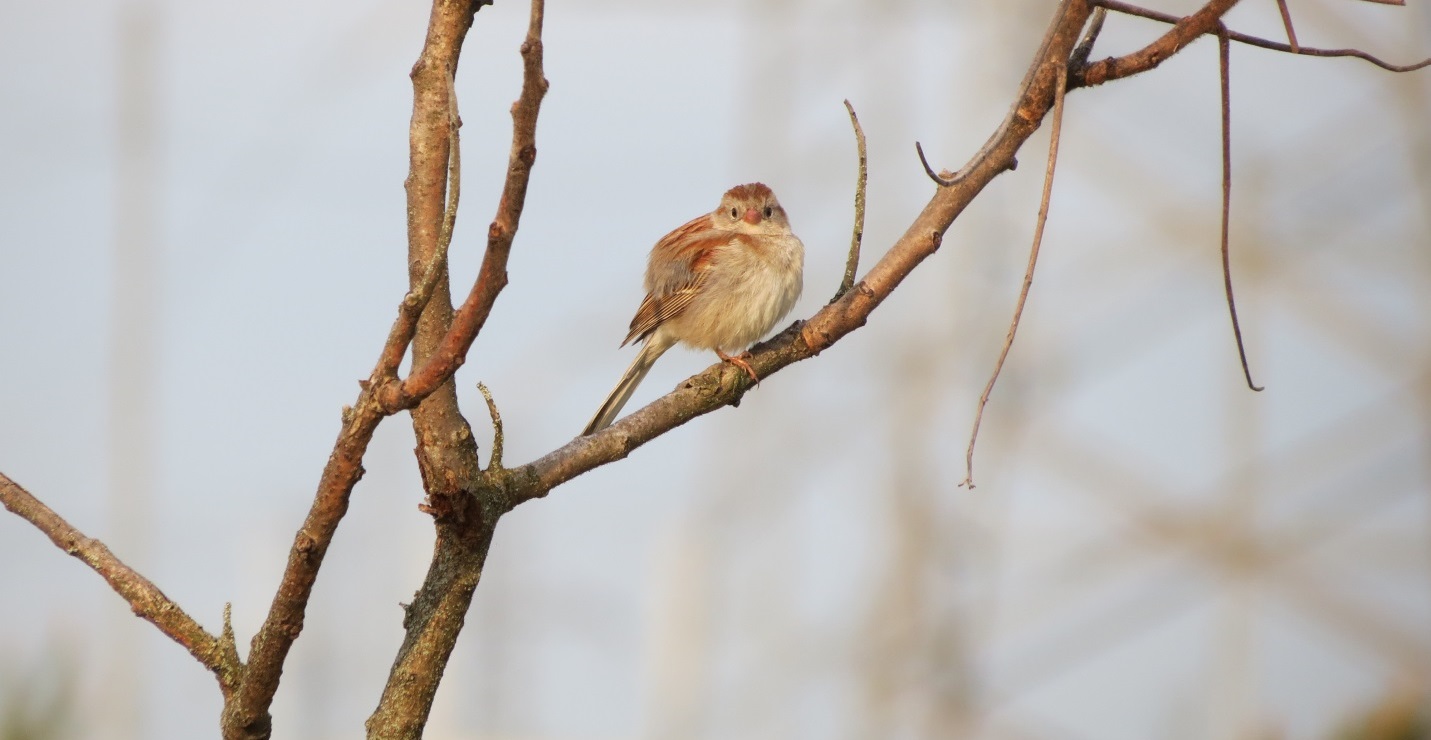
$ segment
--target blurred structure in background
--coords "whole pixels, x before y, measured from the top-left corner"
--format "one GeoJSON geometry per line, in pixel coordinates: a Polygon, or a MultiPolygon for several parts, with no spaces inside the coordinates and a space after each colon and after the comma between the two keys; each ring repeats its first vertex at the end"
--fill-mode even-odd
{"type": "MultiPolygon", "coordinates": [[[[159,340],[163,284],[161,278],[161,176],[159,119],[161,114],[160,7],[149,0],[127,0],[118,5],[117,24],[115,183],[113,275],[108,379],[108,448],[110,543],[132,566],[145,573],[156,562],[152,541],[153,496],[158,481],[159,340]]],[[[149,735],[144,719],[151,660],[141,649],[148,625],[138,622],[125,610],[114,610],[108,628],[111,651],[105,679],[104,734],[117,740],[138,740],[149,735]]]]}
{"type": "MultiPolygon", "coordinates": [[[[748,739],[1231,740],[1425,737],[1431,654],[1431,72],[1395,76],[1363,64],[1233,47],[1233,275],[1258,395],[1244,386],[1223,302],[1217,239],[1220,178],[1216,45],[1205,38],[1149,75],[1070,94],[1048,229],[1024,323],[982,424],[972,490],[958,488],[973,410],[1008,326],[1034,225],[1047,132],[961,216],[937,253],[857,332],[823,355],[764,380],[760,390],[514,512],[502,525],[426,735],[433,740],[748,739]]],[[[404,286],[402,193],[412,64],[427,8],[382,3],[179,7],[123,1],[83,25],[38,5],[0,25],[0,85],[30,113],[0,120],[0,136],[35,147],[0,149],[0,230],[16,248],[0,250],[0,345],[8,354],[0,398],[0,468],[136,565],[210,629],[231,600],[241,649],[263,616],[354,379],[365,374],[404,286]],[[112,223],[118,262],[104,258],[112,223]]],[[[802,317],[834,293],[849,237],[856,154],[841,99],[854,103],[871,145],[866,267],[901,233],[932,191],[912,151],[919,139],[937,167],[957,168],[998,125],[1044,27],[1053,0],[699,3],[549,7],[541,153],[503,299],[457,382],[474,429],[486,429],[476,379],[492,387],[507,423],[507,460],[527,460],[569,440],[629,356],[617,351],[651,241],[735,183],[763,179],[778,192],[809,252],[802,317]]],[[[183,739],[210,735],[219,703],[211,678],[133,619],[111,633],[93,622],[124,608],[102,584],[15,520],[0,519],[0,728],[39,726],[11,700],[60,642],[73,651],[74,685],[81,720],[54,737],[183,739]],[[135,681],[91,672],[151,662],[135,681]]],[[[277,737],[357,738],[402,636],[398,621],[431,556],[406,418],[381,427],[274,705],[277,737]]],[[[452,275],[472,276],[504,163],[524,3],[481,11],[459,74],[465,169],[452,275]]],[[[1431,54],[1428,8],[1314,0],[1292,7],[1303,45],[1362,48],[1399,62],[1431,54]]],[[[1123,54],[1164,29],[1114,16],[1093,54],[1123,54]]],[[[1272,39],[1282,33],[1275,3],[1242,3],[1228,24],[1272,39]]],[[[633,408],[708,363],[688,354],[657,367],[633,408]]]]}
{"type": "Polygon", "coordinates": [[[79,699],[80,691],[73,657],[65,646],[51,644],[46,646],[50,650],[44,661],[26,665],[9,654],[0,654],[0,696],[0,740],[68,740],[79,736],[83,712],[79,699]]]}

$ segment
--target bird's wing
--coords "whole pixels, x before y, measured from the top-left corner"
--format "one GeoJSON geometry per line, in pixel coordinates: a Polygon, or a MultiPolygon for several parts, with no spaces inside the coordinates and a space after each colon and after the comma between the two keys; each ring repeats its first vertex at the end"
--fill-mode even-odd
{"type": "Polygon", "coordinates": [[[622,345],[643,339],[663,323],[681,314],[700,291],[709,269],[721,248],[731,242],[732,232],[710,228],[709,216],[702,216],[667,234],[653,248],[645,279],[647,293],[630,325],[630,330],[622,345]]]}

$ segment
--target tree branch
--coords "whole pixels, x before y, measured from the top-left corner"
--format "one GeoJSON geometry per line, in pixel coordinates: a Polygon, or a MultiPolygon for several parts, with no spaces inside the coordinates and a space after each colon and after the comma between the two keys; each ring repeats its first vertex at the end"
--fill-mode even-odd
{"type": "MultiPolygon", "coordinates": [[[[1156,67],[1200,36],[1215,30],[1222,16],[1240,0],[1212,0],[1191,15],[1182,18],[1170,17],[1174,27],[1165,34],[1143,48],[1124,56],[1093,62],[1076,69],[1070,69],[1069,89],[1100,84],[1150,70],[1156,67]]],[[[1140,8],[1112,0],[1092,0],[1097,4],[1114,11],[1137,14],[1140,8]]]]}
{"type": "Polygon", "coordinates": [[[222,639],[210,634],[151,582],[118,559],[103,542],[86,536],[12,480],[0,472],[0,502],[5,508],[34,525],[62,550],[86,564],[103,578],[113,590],[128,602],[134,614],[149,622],[184,648],[215,675],[224,694],[228,695],[239,680],[243,667],[224,645],[222,639]]]}
{"type": "MultiPolygon", "coordinates": [[[[444,260],[437,245],[450,238],[456,203],[446,203],[448,174],[458,165],[451,147],[456,115],[451,87],[462,42],[483,0],[437,0],[433,6],[423,56],[413,70],[415,97],[411,142],[412,171],[408,180],[409,269],[412,285],[373,372],[373,382],[364,383],[355,406],[344,409],[342,430],[327,463],[309,513],[295,537],[284,574],[265,622],[253,639],[245,680],[224,709],[221,723],[225,740],[266,740],[271,734],[270,709],[288,652],[302,630],[305,612],[322,561],[349,503],[352,490],[363,474],[362,459],[379,422],[399,407],[377,401],[378,392],[397,383],[392,377],[405,345],[413,341],[415,360],[419,341],[451,312],[444,260]],[[419,314],[415,330],[412,325],[413,314],[419,314]]],[[[402,408],[410,408],[442,389],[451,396],[451,400],[434,399],[436,407],[455,409],[455,391],[439,382],[408,398],[402,408]]]]}
{"type": "Polygon", "coordinates": [[[453,234],[460,197],[460,119],[456,97],[454,76],[450,69],[447,77],[448,103],[447,109],[449,150],[447,176],[447,203],[444,210],[435,251],[428,260],[426,268],[401,302],[398,315],[370,381],[376,383],[394,380],[402,358],[416,333],[420,316],[428,304],[440,280],[446,277],[447,257],[453,234]]]}
{"type": "Polygon", "coordinates": [[[549,86],[543,72],[543,49],[541,37],[544,10],[542,2],[534,2],[527,35],[521,49],[524,65],[523,85],[519,98],[512,106],[514,128],[507,175],[495,218],[489,227],[487,248],[477,279],[463,304],[458,310],[438,349],[400,385],[385,389],[384,402],[390,407],[410,407],[412,399],[420,397],[447,378],[465,361],[468,350],[488,318],[498,295],[507,283],[506,265],[524,206],[529,179],[537,155],[535,131],[542,100],[549,86]]]}
{"type": "MultiPolygon", "coordinates": [[[[1407,65],[1394,65],[1363,51],[1355,49],[1325,49],[1300,46],[1295,49],[1289,45],[1230,30],[1226,33],[1230,40],[1266,49],[1299,55],[1331,58],[1346,57],[1361,59],[1388,71],[1401,73],[1412,71],[1431,66],[1431,58],[1407,65]]],[[[1186,19],[1173,15],[1140,7],[1116,0],[1094,0],[1096,4],[1109,10],[1133,16],[1170,24],[1177,24],[1186,19]]],[[[1070,82],[1070,88],[1101,84],[1116,77],[1094,78],[1091,64],[1088,70],[1070,69],[1073,78],[1070,82]]],[[[1211,33],[1214,28],[1207,28],[1200,33],[1211,33]]],[[[1100,70],[1097,74],[1106,74],[1106,71],[1100,70]]]]}
{"type": "MultiPolygon", "coordinates": [[[[1297,40],[1293,23],[1285,0],[1277,0],[1278,5],[1288,39],[1289,47],[1292,54],[1301,54],[1301,48],[1297,40]]],[[[1227,39],[1227,33],[1225,30],[1220,35],[1221,39],[1227,39]]]]}
{"type": "MultiPolygon", "coordinates": [[[[434,517],[436,536],[433,558],[426,579],[404,616],[405,636],[378,704],[366,725],[369,738],[419,739],[478,583],[498,518],[507,510],[501,465],[501,430],[494,444],[492,466],[482,472],[470,428],[460,414],[450,378],[465,357],[507,281],[506,264],[519,223],[536,151],[535,132],[540,105],[548,85],[543,73],[541,36],[544,16],[543,0],[532,0],[527,36],[521,47],[524,64],[522,92],[512,108],[513,138],[506,181],[489,234],[482,266],[466,301],[454,316],[449,309],[437,318],[426,337],[421,329],[414,344],[414,369],[404,383],[388,383],[385,390],[391,403],[401,405],[439,383],[441,388],[414,411],[419,463],[428,497],[422,509],[434,517]]],[[[420,170],[417,122],[425,109],[421,92],[415,94],[413,171],[420,170]]],[[[422,80],[414,76],[415,91],[422,87],[422,80]]],[[[414,240],[409,249],[419,250],[424,247],[414,240]]],[[[422,57],[442,50],[425,48],[422,57]]],[[[411,212],[415,193],[409,190],[411,212]]],[[[455,55],[447,63],[456,67],[455,55]]]]}

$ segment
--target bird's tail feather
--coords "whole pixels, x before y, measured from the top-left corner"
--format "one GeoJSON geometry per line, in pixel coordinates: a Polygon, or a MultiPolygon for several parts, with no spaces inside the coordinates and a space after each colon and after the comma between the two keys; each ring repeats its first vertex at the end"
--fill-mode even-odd
{"type": "Polygon", "coordinates": [[[657,359],[672,345],[668,343],[659,341],[657,335],[652,335],[643,344],[640,350],[620,380],[582,432],[583,436],[597,432],[609,426],[629,400],[637,386],[642,382],[657,359]]]}

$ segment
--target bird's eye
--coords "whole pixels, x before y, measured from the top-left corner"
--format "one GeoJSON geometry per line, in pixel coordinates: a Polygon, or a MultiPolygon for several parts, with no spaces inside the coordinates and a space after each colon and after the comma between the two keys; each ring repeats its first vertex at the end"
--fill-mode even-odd
{"type": "Polygon", "coordinates": [[[738,208],[732,207],[730,211],[731,217],[734,219],[739,217],[738,208]]]}
{"type": "Polygon", "coordinates": [[[772,215],[772,208],[769,206],[765,206],[763,214],[765,218],[770,218],[772,215]]]}

